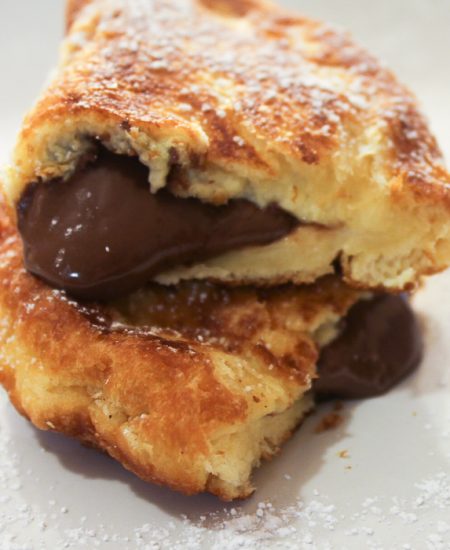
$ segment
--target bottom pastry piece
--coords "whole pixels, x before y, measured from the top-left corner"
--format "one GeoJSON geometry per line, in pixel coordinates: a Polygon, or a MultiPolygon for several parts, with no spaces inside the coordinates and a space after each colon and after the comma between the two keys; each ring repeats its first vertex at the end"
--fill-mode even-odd
{"type": "MultiPolygon", "coordinates": [[[[105,451],[143,479],[170,487],[187,494],[209,491],[226,500],[245,497],[252,493],[251,472],[260,462],[273,456],[313,406],[313,388],[321,348],[328,353],[346,330],[344,318],[357,302],[370,303],[371,295],[348,287],[335,277],[327,277],[309,286],[284,286],[271,289],[225,288],[206,282],[186,282],[175,287],[149,286],[115,302],[100,305],[73,301],[62,292],[52,289],[26,272],[23,266],[21,244],[6,212],[2,210],[0,217],[0,379],[16,408],[40,429],[61,432],[105,451]]],[[[324,394],[334,392],[326,384],[324,394]]]]}

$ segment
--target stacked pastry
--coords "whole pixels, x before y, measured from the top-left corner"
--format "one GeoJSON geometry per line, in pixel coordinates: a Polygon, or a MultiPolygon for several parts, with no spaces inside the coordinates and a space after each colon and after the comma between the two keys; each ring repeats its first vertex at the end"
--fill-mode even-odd
{"type": "Polygon", "coordinates": [[[423,276],[444,269],[450,262],[450,177],[412,95],[384,68],[343,34],[260,0],[80,0],[69,3],[66,35],[57,74],[23,124],[6,188],[9,206],[3,206],[0,257],[0,301],[2,353],[0,379],[18,410],[40,428],[60,431],[104,450],[142,478],[188,493],[209,491],[229,500],[252,493],[251,470],[273,454],[312,408],[314,396],[364,397],[384,392],[420,362],[421,334],[404,293],[413,291],[423,276]]]}

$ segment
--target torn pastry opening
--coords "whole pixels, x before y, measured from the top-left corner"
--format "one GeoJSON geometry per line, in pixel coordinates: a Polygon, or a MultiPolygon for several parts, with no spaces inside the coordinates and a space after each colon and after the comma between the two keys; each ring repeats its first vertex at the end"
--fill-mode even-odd
{"type": "MultiPolygon", "coordinates": [[[[228,251],[271,243],[287,235],[300,225],[299,220],[275,204],[260,208],[249,200],[235,199],[221,205],[206,203],[198,199],[177,197],[171,190],[170,179],[165,189],[151,194],[148,181],[148,168],[135,157],[115,154],[98,143],[93,152],[80,161],[74,173],[67,178],[33,182],[26,187],[18,203],[18,225],[24,244],[24,260],[27,269],[54,287],[65,289],[74,296],[91,299],[106,299],[135,290],[158,274],[173,267],[187,265],[218,256],[228,251]]],[[[172,178],[177,178],[178,170],[174,167],[172,178]]]]}
{"type": "MultiPolygon", "coordinates": [[[[192,264],[228,251],[256,245],[264,245],[281,239],[302,225],[298,219],[275,204],[262,208],[247,200],[236,199],[217,205],[192,198],[178,197],[175,190],[183,177],[174,157],[174,168],[165,187],[154,193],[149,190],[148,169],[136,156],[118,155],[95,142],[93,152],[85,155],[69,178],[34,182],[25,189],[17,206],[19,226],[24,244],[24,258],[27,269],[54,287],[66,290],[77,299],[100,300],[104,302],[102,311],[112,311],[115,318],[124,308],[124,304],[135,304],[134,296],[140,296],[132,316],[126,313],[118,322],[141,330],[151,323],[156,311],[149,318],[148,284],[155,276],[173,267],[192,264]]],[[[339,334],[324,345],[320,341],[319,377],[315,385],[316,393],[323,397],[359,398],[384,393],[420,362],[422,345],[419,326],[405,297],[375,294],[369,299],[360,300],[340,323],[339,334]]],[[[203,302],[189,298],[196,307],[188,309],[190,317],[202,316],[198,331],[211,330],[209,304],[216,306],[215,293],[222,295],[221,286],[203,282],[203,302]]],[[[164,322],[171,328],[183,307],[179,300],[186,287],[195,288],[195,282],[180,283],[176,287],[157,287],[159,296],[172,296],[173,303],[159,303],[159,310],[170,317],[164,322]]],[[[261,295],[263,300],[285,288],[275,284],[273,289],[255,288],[251,291],[261,295]]],[[[224,288],[227,301],[239,295],[240,289],[224,288]]],[[[339,263],[335,262],[333,269],[339,274],[339,263]]],[[[156,323],[161,324],[161,312],[156,323]]]]}

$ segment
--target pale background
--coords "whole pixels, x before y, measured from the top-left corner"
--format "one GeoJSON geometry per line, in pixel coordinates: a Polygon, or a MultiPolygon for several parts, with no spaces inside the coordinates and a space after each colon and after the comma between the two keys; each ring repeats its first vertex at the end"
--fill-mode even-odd
{"type": "MultiPolygon", "coordinates": [[[[242,532],[244,548],[293,548],[325,548],[445,549],[450,549],[450,356],[449,275],[445,274],[431,280],[415,302],[424,321],[427,337],[427,355],[421,370],[387,397],[345,405],[345,423],[333,432],[315,436],[314,429],[320,415],[310,419],[274,463],[264,466],[256,477],[260,489],[255,498],[236,507],[249,515],[248,523],[255,524],[254,512],[259,501],[269,500],[282,510],[291,505],[298,516],[297,498],[304,500],[303,517],[282,520],[282,530],[270,535],[266,520],[256,533],[242,532]],[[348,450],[348,460],[337,457],[341,450],[348,450]]],[[[14,412],[0,389],[0,550],[80,548],[159,548],[156,538],[161,538],[161,548],[201,548],[238,548],[236,536],[223,533],[211,519],[209,531],[193,530],[180,522],[180,514],[186,513],[194,523],[202,516],[224,508],[212,497],[187,498],[140,482],[108,459],[53,434],[39,434],[14,412]]],[[[325,19],[350,29],[358,40],[387,62],[417,94],[446,155],[450,157],[450,0],[285,0],[285,4],[298,7],[307,14],[325,19]]],[[[22,115],[35,98],[56,58],[62,26],[62,2],[55,0],[0,0],[0,162],[6,162],[22,115]]]]}

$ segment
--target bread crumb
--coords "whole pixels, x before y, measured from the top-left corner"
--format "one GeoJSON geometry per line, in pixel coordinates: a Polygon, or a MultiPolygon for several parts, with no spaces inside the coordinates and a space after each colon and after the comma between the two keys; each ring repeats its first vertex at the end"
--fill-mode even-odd
{"type": "Polygon", "coordinates": [[[325,415],[320,421],[316,427],[315,432],[317,434],[334,429],[341,425],[343,421],[343,416],[336,412],[332,412],[325,415]]]}

